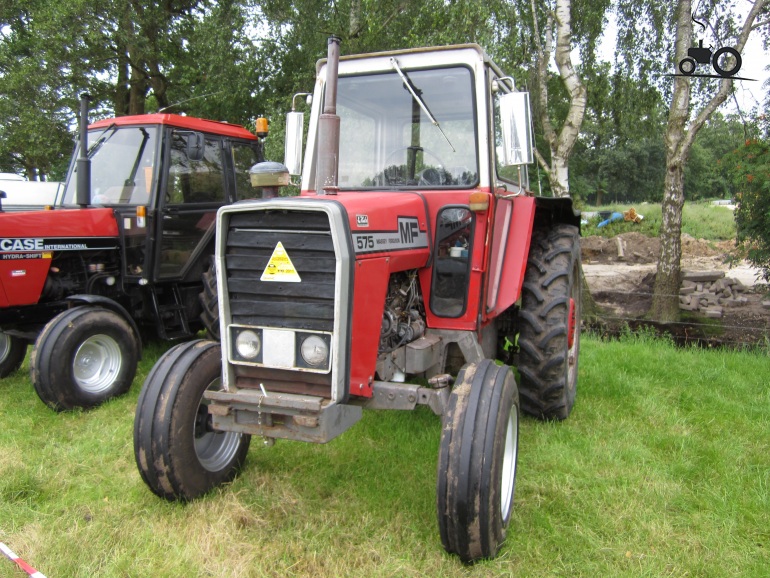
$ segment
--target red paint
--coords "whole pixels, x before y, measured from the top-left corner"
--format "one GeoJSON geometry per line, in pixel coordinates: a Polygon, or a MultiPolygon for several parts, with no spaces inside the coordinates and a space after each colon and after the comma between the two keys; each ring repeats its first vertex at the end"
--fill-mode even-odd
{"type": "Polygon", "coordinates": [[[568,334],[568,347],[570,350],[573,346],[575,341],[576,327],[576,315],[575,300],[571,297],[569,301],[568,334]]]}
{"type": "Polygon", "coordinates": [[[39,211],[19,213],[0,213],[0,238],[22,238],[79,237],[118,237],[118,228],[112,208],[88,208],[86,209],[59,209],[47,211],[39,211]]]}
{"type": "Polygon", "coordinates": [[[89,125],[89,129],[106,128],[113,125],[122,126],[163,125],[210,133],[249,140],[257,140],[256,136],[240,125],[171,114],[148,114],[141,115],[124,116],[99,120],[89,125]]]}
{"type": "MultiPolygon", "coordinates": [[[[118,238],[118,228],[112,208],[90,208],[86,209],[60,209],[49,211],[39,211],[24,213],[0,213],[0,239],[59,239],[65,241],[68,237],[73,239],[102,237],[111,238],[118,238]]],[[[29,255],[31,258],[13,259],[0,259],[0,307],[6,307],[36,304],[40,298],[52,261],[52,257],[57,251],[36,251],[17,251],[15,255],[29,255]]]]}
{"type": "Polygon", "coordinates": [[[383,305],[385,301],[391,270],[391,265],[387,257],[380,257],[358,260],[355,266],[355,288],[353,294],[351,355],[350,394],[365,397],[373,397],[372,386],[377,358],[383,315],[383,305]]]}
{"type": "MultiPolygon", "coordinates": [[[[491,263],[500,263],[499,282],[495,295],[495,285],[490,283],[487,289],[487,302],[495,305],[490,310],[485,312],[485,318],[490,319],[499,315],[517,301],[520,297],[529,251],[535,213],[535,199],[531,197],[520,196],[510,200],[499,199],[496,209],[499,213],[506,210],[511,210],[509,230],[505,231],[502,227],[495,227],[492,245],[491,263]],[[505,252],[501,260],[497,259],[501,250],[505,252]],[[512,203],[512,207],[505,207],[505,203],[512,203]]],[[[496,269],[492,267],[492,273],[498,274],[496,269]]]]}

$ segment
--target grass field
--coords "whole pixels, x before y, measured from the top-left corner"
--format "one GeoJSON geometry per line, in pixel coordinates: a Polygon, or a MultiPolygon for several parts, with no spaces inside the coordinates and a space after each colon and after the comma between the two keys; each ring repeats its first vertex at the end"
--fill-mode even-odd
{"type": "MultiPolygon", "coordinates": [[[[140,385],[160,350],[148,350],[130,394],[89,412],[53,413],[37,399],[24,369],[0,383],[0,540],[50,578],[137,576],[179,577],[344,576],[766,576],[770,567],[770,391],[767,380],[770,359],[761,353],[678,349],[665,342],[636,336],[608,343],[584,336],[579,375],[578,400],[571,418],[563,423],[522,422],[516,503],[507,541],[498,558],[468,567],[442,551],[435,515],[435,486],[440,420],[430,412],[365,412],[362,422],[325,446],[280,441],[268,448],[254,438],[244,472],[230,485],[188,505],[163,502],[144,487],[134,463],[132,441],[133,418],[140,385]]],[[[11,562],[0,556],[0,576],[23,576],[11,562]]]]}
{"type": "MultiPolygon", "coordinates": [[[[682,232],[698,239],[704,239],[712,241],[719,241],[735,239],[736,235],[736,229],[733,212],[721,206],[715,206],[708,202],[686,202],[683,208],[682,219],[682,232]]],[[[596,228],[601,219],[597,218],[589,220],[589,224],[582,228],[582,236],[599,235],[611,237],[618,234],[631,231],[637,231],[649,236],[658,236],[662,218],[661,204],[643,204],[634,206],[638,214],[645,216],[641,223],[618,221],[601,228],[596,228]]],[[[583,212],[596,212],[600,211],[623,212],[628,211],[633,205],[609,205],[598,207],[582,207],[583,212]]]]}

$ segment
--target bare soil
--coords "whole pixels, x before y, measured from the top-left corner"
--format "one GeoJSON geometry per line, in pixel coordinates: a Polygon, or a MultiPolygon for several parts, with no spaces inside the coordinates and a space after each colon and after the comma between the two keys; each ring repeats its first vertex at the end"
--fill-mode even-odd
{"type": "Polygon", "coordinates": [[[767,285],[759,280],[759,271],[738,256],[733,241],[712,242],[683,235],[682,241],[682,271],[723,271],[726,277],[736,279],[748,288],[742,295],[748,299],[744,305],[724,305],[722,318],[714,319],[693,313],[685,314],[679,323],[663,324],[645,318],[652,303],[652,294],[660,246],[659,239],[632,232],[611,238],[587,237],[581,239],[581,251],[585,276],[593,298],[602,311],[597,319],[590,323],[594,329],[611,334],[618,332],[625,325],[635,328],[647,326],[672,336],[677,342],[688,343],[693,342],[709,346],[727,346],[736,347],[764,342],[770,334],[770,309],[764,307],[761,302],[769,300],[767,285]]]}

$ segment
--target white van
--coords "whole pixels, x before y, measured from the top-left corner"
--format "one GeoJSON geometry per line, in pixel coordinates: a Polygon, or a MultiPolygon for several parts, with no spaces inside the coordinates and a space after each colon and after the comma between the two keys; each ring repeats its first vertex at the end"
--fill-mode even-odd
{"type": "Polygon", "coordinates": [[[3,211],[14,211],[39,210],[46,206],[53,206],[57,204],[59,190],[63,188],[61,182],[26,181],[22,176],[11,173],[0,173],[0,200],[3,211]]]}

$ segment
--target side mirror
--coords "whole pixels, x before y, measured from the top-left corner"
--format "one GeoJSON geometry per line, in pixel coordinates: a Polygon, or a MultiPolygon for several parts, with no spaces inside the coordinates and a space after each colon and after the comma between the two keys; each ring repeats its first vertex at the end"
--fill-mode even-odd
{"type": "Polygon", "coordinates": [[[186,141],[186,153],[189,160],[194,161],[199,161],[203,160],[205,153],[205,138],[203,134],[198,132],[192,132],[187,134],[186,141]]]}
{"type": "Polygon", "coordinates": [[[529,164],[534,161],[532,132],[531,125],[530,101],[528,92],[512,92],[499,96],[502,135],[503,139],[501,162],[505,166],[529,164]]]}
{"type": "Polygon", "coordinates": [[[303,134],[304,126],[304,114],[301,112],[288,112],[286,119],[286,126],[285,149],[284,164],[288,169],[290,175],[296,176],[301,175],[302,167],[303,134]]]}

